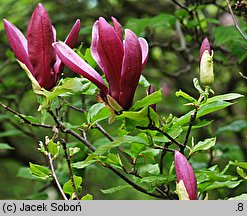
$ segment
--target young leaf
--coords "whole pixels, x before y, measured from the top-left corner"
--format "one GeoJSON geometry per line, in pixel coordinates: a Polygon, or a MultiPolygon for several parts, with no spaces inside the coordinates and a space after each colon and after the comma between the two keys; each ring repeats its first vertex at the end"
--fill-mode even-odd
{"type": "Polygon", "coordinates": [[[8,144],[4,143],[0,143],[0,150],[13,150],[15,149],[8,144]]]}
{"type": "Polygon", "coordinates": [[[149,95],[148,95],[142,99],[137,101],[131,108],[130,110],[139,110],[139,109],[150,105],[155,104],[161,101],[162,97],[162,93],[161,90],[163,89],[161,89],[157,91],[149,95]]]}
{"type": "Polygon", "coordinates": [[[197,142],[199,143],[195,145],[192,149],[191,155],[192,154],[193,154],[198,151],[204,151],[209,149],[215,145],[216,141],[216,137],[211,138],[206,139],[203,141],[197,142]]]}
{"type": "Polygon", "coordinates": [[[85,195],[80,199],[83,200],[93,200],[93,196],[91,194],[87,194],[85,195]]]}
{"type": "Polygon", "coordinates": [[[93,125],[94,124],[97,122],[107,118],[111,115],[111,113],[107,107],[102,103],[98,103],[96,104],[95,104],[90,108],[88,112],[87,121],[93,125]]]}
{"type": "Polygon", "coordinates": [[[49,168],[45,167],[40,165],[34,164],[30,162],[29,165],[30,163],[30,170],[33,176],[37,178],[42,180],[49,181],[52,179],[51,176],[51,172],[49,168]]]}
{"type": "Polygon", "coordinates": [[[229,200],[247,200],[247,194],[245,193],[246,194],[242,194],[238,196],[227,199],[229,200]]]}
{"type": "Polygon", "coordinates": [[[56,143],[53,142],[53,140],[49,140],[48,146],[48,150],[51,154],[53,157],[53,158],[57,158],[59,156],[60,152],[60,148],[61,148],[60,144],[56,143]]]}
{"type": "MultiPolygon", "coordinates": [[[[74,188],[73,190],[71,179],[70,180],[66,182],[63,186],[63,189],[64,193],[69,194],[71,197],[74,193],[74,188]]],[[[82,190],[81,184],[82,182],[82,178],[78,176],[74,176],[76,175],[73,176],[76,190],[78,194],[80,194],[82,190]]]]}
{"type": "Polygon", "coordinates": [[[147,88],[151,85],[150,84],[147,80],[142,74],[139,81],[139,84],[145,87],[146,88],[147,88]]]}
{"type": "Polygon", "coordinates": [[[103,194],[112,194],[116,192],[127,188],[131,188],[133,186],[127,185],[124,185],[120,186],[114,187],[107,189],[103,190],[102,188],[101,191],[103,194]]]}
{"type": "Polygon", "coordinates": [[[178,91],[174,94],[178,97],[181,96],[182,97],[190,102],[192,102],[192,103],[196,101],[196,99],[195,99],[191,96],[181,90],[178,91]]]}

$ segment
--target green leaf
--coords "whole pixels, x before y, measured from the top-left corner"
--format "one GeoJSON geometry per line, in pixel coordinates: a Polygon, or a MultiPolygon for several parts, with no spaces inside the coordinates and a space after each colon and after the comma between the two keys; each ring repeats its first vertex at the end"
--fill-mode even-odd
{"type": "Polygon", "coordinates": [[[240,132],[247,128],[247,121],[245,120],[237,120],[225,126],[219,128],[216,132],[217,135],[227,132],[240,132]]]}
{"type": "Polygon", "coordinates": [[[13,150],[15,149],[8,144],[4,143],[0,143],[0,150],[13,150]]]}
{"type": "Polygon", "coordinates": [[[121,158],[119,157],[120,156],[112,153],[108,153],[107,156],[105,163],[106,161],[106,163],[115,167],[119,169],[122,169],[122,165],[123,167],[121,160],[121,158]]]}
{"type": "MultiPolygon", "coordinates": [[[[173,126],[173,127],[166,130],[165,131],[166,133],[175,139],[176,138],[183,132],[182,127],[180,126],[176,127],[178,126],[173,126]]],[[[161,134],[159,134],[154,137],[154,141],[159,142],[163,142],[163,143],[171,141],[169,140],[170,139],[161,134]]]]}
{"type": "Polygon", "coordinates": [[[19,177],[27,179],[32,180],[36,179],[32,174],[29,167],[20,167],[18,171],[16,176],[19,177]]]}
{"type": "Polygon", "coordinates": [[[158,175],[159,173],[159,165],[157,164],[144,164],[139,167],[139,171],[140,175],[144,175],[143,176],[150,174],[154,175],[158,175]]]}
{"type": "Polygon", "coordinates": [[[241,194],[241,195],[227,199],[230,200],[247,200],[247,194],[241,194]]]}
{"type": "Polygon", "coordinates": [[[80,151],[80,148],[78,147],[70,147],[69,150],[69,156],[71,157],[80,151]]]}
{"type": "Polygon", "coordinates": [[[30,163],[30,170],[33,176],[34,176],[39,179],[43,180],[48,181],[52,180],[51,176],[51,172],[49,168],[45,167],[40,165],[34,164],[30,162],[29,165],[30,163]]]}
{"type": "Polygon", "coordinates": [[[206,139],[203,141],[197,142],[199,143],[195,145],[192,150],[191,154],[192,154],[198,151],[203,151],[207,150],[211,148],[215,145],[216,141],[216,137],[211,138],[206,139]]]}
{"type": "Polygon", "coordinates": [[[104,156],[99,156],[93,153],[89,155],[84,161],[80,161],[72,164],[72,167],[78,169],[82,169],[98,161],[100,161],[100,158],[107,158],[104,156]]]}
{"type": "Polygon", "coordinates": [[[147,80],[142,74],[139,81],[139,84],[145,87],[146,88],[147,88],[151,85],[150,84],[147,80]]]}
{"type": "Polygon", "coordinates": [[[229,94],[225,94],[216,96],[209,98],[208,99],[206,103],[207,104],[217,101],[228,101],[236,99],[243,97],[244,97],[243,95],[236,93],[227,93],[229,94]]]}
{"type": "Polygon", "coordinates": [[[119,191],[127,188],[131,188],[133,186],[127,185],[123,185],[115,187],[114,187],[107,189],[103,190],[102,188],[101,191],[103,194],[112,194],[119,191]]]}
{"type": "Polygon", "coordinates": [[[156,16],[145,18],[137,18],[139,19],[133,18],[129,19],[126,25],[126,28],[132,29],[137,35],[139,35],[143,32],[146,27],[159,28],[159,27],[168,28],[172,27],[175,23],[176,20],[174,16],[170,14],[164,13],[163,13],[156,16]]]}
{"type": "MultiPolygon", "coordinates": [[[[120,120],[125,118],[130,119],[134,121],[136,125],[143,126],[148,126],[150,122],[149,123],[148,112],[148,107],[145,107],[139,111],[123,111],[121,115],[117,116],[117,120],[118,119],[120,120]]],[[[156,112],[152,110],[151,108],[149,113],[152,120],[154,121],[155,125],[157,125],[159,124],[159,120],[156,112]]]]}
{"type": "Polygon", "coordinates": [[[204,190],[202,191],[214,190],[212,189],[226,188],[224,187],[229,188],[234,188],[238,186],[243,180],[234,181],[228,180],[230,181],[220,182],[217,181],[213,182],[206,182],[198,185],[198,188],[204,190]]]}
{"type": "MultiPolygon", "coordinates": [[[[37,123],[37,124],[41,122],[36,118],[32,116],[28,116],[23,114],[21,114],[24,118],[33,123],[37,123]]],[[[21,120],[19,121],[23,121],[24,120],[19,117],[19,116],[15,116],[21,120]]]]}
{"type": "Polygon", "coordinates": [[[190,102],[192,102],[192,103],[196,101],[196,99],[195,99],[191,96],[181,90],[177,91],[175,94],[178,98],[180,96],[184,98],[190,102]]]}
{"type": "Polygon", "coordinates": [[[85,195],[80,199],[83,200],[93,200],[93,196],[91,194],[87,194],[85,195]]]}
{"type": "MultiPolygon", "coordinates": [[[[70,180],[66,182],[63,186],[63,189],[64,193],[69,194],[71,196],[75,195],[74,194],[74,190],[72,186],[72,183],[71,178],[70,180]]],[[[78,176],[76,176],[74,175],[73,177],[75,185],[76,190],[79,195],[82,191],[81,182],[82,184],[82,178],[78,176]]]]}
{"type": "Polygon", "coordinates": [[[87,121],[93,125],[94,124],[97,122],[107,118],[111,115],[111,113],[107,107],[102,103],[98,103],[96,104],[95,104],[90,108],[88,112],[87,121]]]}
{"type": "Polygon", "coordinates": [[[161,89],[157,91],[156,91],[153,93],[149,95],[148,95],[142,99],[137,101],[130,109],[131,110],[136,111],[134,110],[139,110],[139,109],[150,105],[155,104],[161,101],[162,97],[162,93],[161,90],[163,90],[161,89]]]}
{"type": "Polygon", "coordinates": [[[48,146],[48,150],[51,154],[53,157],[53,158],[57,158],[59,156],[60,152],[61,145],[57,143],[54,143],[53,140],[49,140],[48,146]]]}
{"type": "Polygon", "coordinates": [[[7,137],[18,136],[22,134],[19,130],[13,129],[9,130],[3,132],[0,132],[0,138],[3,137],[7,137]]]}
{"type": "Polygon", "coordinates": [[[147,142],[144,139],[139,136],[132,136],[127,135],[120,137],[116,139],[112,142],[108,144],[100,146],[96,149],[95,154],[103,154],[108,151],[115,147],[117,147],[121,145],[135,143],[139,143],[144,144],[147,142]]]}
{"type": "Polygon", "coordinates": [[[215,28],[214,29],[214,35],[216,42],[217,46],[235,40],[236,38],[240,38],[241,36],[237,30],[234,26],[220,26],[215,28]]]}
{"type": "Polygon", "coordinates": [[[48,199],[48,194],[44,192],[38,192],[40,193],[35,193],[30,195],[25,198],[25,199],[30,200],[44,200],[48,199]]]}
{"type": "Polygon", "coordinates": [[[244,170],[239,167],[238,166],[236,170],[237,172],[243,179],[247,180],[247,175],[244,171],[244,170]]]}
{"type": "MultiPolygon", "coordinates": [[[[201,117],[216,111],[220,110],[229,106],[233,104],[233,103],[228,102],[220,100],[221,101],[214,101],[211,103],[207,103],[202,105],[202,107],[198,110],[197,114],[197,118],[201,117]]],[[[178,126],[186,124],[190,121],[190,118],[194,111],[194,109],[186,114],[175,120],[174,126],[178,126]]]]}
{"type": "Polygon", "coordinates": [[[91,49],[89,48],[87,48],[84,56],[86,61],[87,61],[87,62],[91,67],[95,68],[97,65],[96,61],[94,60],[91,54],[91,49]]]}

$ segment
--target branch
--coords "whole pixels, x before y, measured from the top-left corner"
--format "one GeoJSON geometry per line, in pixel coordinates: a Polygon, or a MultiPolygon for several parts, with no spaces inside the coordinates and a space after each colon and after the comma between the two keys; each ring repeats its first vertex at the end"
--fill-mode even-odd
{"type": "Polygon", "coordinates": [[[42,123],[43,124],[34,123],[25,118],[23,115],[12,109],[4,104],[0,101],[0,105],[6,109],[8,111],[16,115],[24,121],[24,123],[28,124],[32,126],[38,127],[51,128],[53,127],[51,125],[47,125],[42,123]]]}
{"type": "Polygon", "coordinates": [[[237,21],[236,20],[231,7],[230,2],[229,0],[226,0],[229,10],[233,20],[235,26],[244,39],[247,40],[247,37],[242,31],[238,25],[237,21]]]}
{"type": "Polygon", "coordinates": [[[79,197],[78,193],[76,188],[74,179],[71,165],[70,158],[67,152],[67,145],[64,139],[60,139],[61,143],[62,144],[65,156],[68,167],[70,177],[72,186],[73,189],[77,200],[80,200],[79,197]]]}
{"type": "Polygon", "coordinates": [[[68,200],[68,199],[63,191],[63,190],[57,178],[54,168],[52,158],[50,152],[48,152],[49,165],[50,165],[51,170],[53,178],[54,179],[57,186],[62,196],[63,196],[64,200],[68,200]]]}

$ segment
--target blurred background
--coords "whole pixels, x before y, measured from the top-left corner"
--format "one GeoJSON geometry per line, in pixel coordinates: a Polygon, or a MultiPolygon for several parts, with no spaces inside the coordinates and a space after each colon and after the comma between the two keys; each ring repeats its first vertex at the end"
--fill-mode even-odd
{"type": "MultiPolygon", "coordinates": [[[[85,48],[90,47],[91,37],[91,27],[100,15],[109,21],[113,15],[126,28],[130,28],[139,36],[145,37],[149,44],[150,51],[148,63],[142,74],[158,89],[163,88],[163,99],[157,108],[160,115],[168,117],[170,113],[179,117],[189,109],[182,105],[185,101],[176,97],[175,92],[180,89],[198,98],[198,93],[194,89],[192,79],[198,76],[198,62],[200,45],[205,36],[209,39],[211,47],[214,51],[214,65],[215,81],[213,87],[216,94],[235,92],[247,96],[247,80],[243,77],[247,75],[247,42],[235,28],[225,0],[181,0],[177,1],[167,0],[53,0],[46,1],[28,0],[1,0],[0,9],[0,100],[12,108],[27,115],[38,116],[38,105],[29,80],[25,73],[17,63],[8,43],[4,29],[2,19],[7,19],[15,25],[25,34],[30,17],[37,4],[41,2],[49,13],[51,20],[57,31],[57,40],[64,40],[77,18],[81,20],[81,29],[78,41],[77,47],[82,44],[85,48]]],[[[46,164],[46,160],[37,149],[39,141],[52,134],[45,129],[35,128],[20,124],[17,118],[0,107],[0,143],[9,145],[8,149],[0,149],[0,199],[60,199],[59,194],[53,185],[22,177],[26,175],[28,163],[46,164]]],[[[247,104],[246,97],[239,100],[235,105],[207,117],[215,121],[210,126],[193,131],[193,135],[198,141],[211,136],[217,136],[217,144],[215,148],[218,153],[211,165],[216,164],[224,166],[230,160],[247,161],[247,104]]],[[[111,195],[105,195],[99,190],[123,184],[121,180],[111,172],[94,164],[85,170],[75,173],[84,177],[83,185],[83,194],[89,193],[93,195],[95,199],[150,199],[152,198],[132,189],[127,189],[111,195]]],[[[247,6],[246,1],[231,1],[233,11],[243,32],[247,33],[247,6]]],[[[62,161],[57,163],[57,169],[59,180],[63,183],[68,180],[68,172],[65,165],[62,161]]],[[[98,146],[103,143],[97,131],[92,131],[88,136],[91,142],[98,146]]],[[[146,88],[139,86],[135,98],[142,98],[146,93],[146,88]]],[[[194,165],[200,167],[207,161],[202,157],[196,160],[194,165]]],[[[108,126],[105,122],[104,124],[113,135],[117,133],[115,125],[108,126]]],[[[69,113],[74,122],[81,122],[73,111],[69,113]]],[[[76,76],[73,72],[65,69],[63,76],[76,76]]],[[[224,198],[225,191],[218,191],[215,197],[224,198]]],[[[96,97],[90,97],[87,102],[88,106],[96,101],[96,97]]],[[[71,145],[77,145],[84,149],[71,138],[71,145]]],[[[75,160],[83,159],[83,155],[79,155],[75,160]]],[[[245,189],[240,187],[238,192],[243,193],[245,189]]],[[[233,193],[231,190],[226,193],[233,193]]]]}

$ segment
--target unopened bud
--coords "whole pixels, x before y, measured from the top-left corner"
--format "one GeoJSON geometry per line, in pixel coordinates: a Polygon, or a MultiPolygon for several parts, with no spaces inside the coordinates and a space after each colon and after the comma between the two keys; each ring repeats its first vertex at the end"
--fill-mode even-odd
{"type": "Polygon", "coordinates": [[[213,64],[213,50],[211,50],[209,42],[207,38],[205,38],[201,44],[199,61],[200,71],[200,81],[202,85],[206,86],[210,86],[212,85],[214,81],[213,64]]]}
{"type": "Polygon", "coordinates": [[[180,151],[175,150],[174,157],[175,168],[177,177],[177,181],[179,185],[182,181],[186,190],[187,191],[183,190],[183,191],[187,192],[188,195],[190,200],[196,200],[197,198],[197,184],[196,177],[194,173],[193,169],[188,161],[184,155],[179,152],[180,151]]]}

